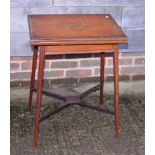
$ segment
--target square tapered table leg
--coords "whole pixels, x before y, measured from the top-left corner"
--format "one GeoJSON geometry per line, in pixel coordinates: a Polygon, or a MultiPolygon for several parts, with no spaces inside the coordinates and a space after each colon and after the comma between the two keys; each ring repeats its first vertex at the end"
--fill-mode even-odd
{"type": "Polygon", "coordinates": [[[35,76],[36,70],[37,60],[38,50],[38,46],[34,46],[33,56],[32,65],[32,69],[31,78],[30,85],[29,100],[29,109],[31,112],[32,108],[32,102],[33,92],[35,81],[35,76]]]}
{"type": "Polygon", "coordinates": [[[36,117],[35,124],[34,139],[34,147],[37,147],[38,143],[39,135],[39,128],[40,112],[41,101],[42,93],[43,78],[44,64],[45,52],[45,48],[43,47],[40,48],[39,64],[38,80],[37,88],[38,86],[37,93],[37,102],[36,117]]]}
{"type": "Polygon", "coordinates": [[[104,74],[105,60],[105,53],[103,52],[101,53],[100,64],[100,85],[101,83],[100,88],[100,99],[99,103],[101,106],[104,102],[103,94],[104,80],[104,74]]]}
{"type": "Polygon", "coordinates": [[[114,95],[115,111],[115,134],[117,139],[119,135],[119,68],[118,64],[119,66],[118,61],[118,45],[115,45],[114,48],[114,56],[113,60],[114,74],[114,95]]]}

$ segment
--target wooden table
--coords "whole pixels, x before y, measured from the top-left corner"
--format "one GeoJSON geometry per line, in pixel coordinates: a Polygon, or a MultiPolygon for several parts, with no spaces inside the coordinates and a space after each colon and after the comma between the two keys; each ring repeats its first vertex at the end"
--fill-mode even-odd
{"type": "Polygon", "coordinates": [[[79,14],[77,15],[29,15],[28,17],[30,33],[31,40],[31,44],[34,48],[33,55],[33,59],[31,79],[29,101],[29,105],[30,111],[32,108],[32,99],[33,91],[37,91],[37,104],[36,117],[34,137],[34,144],[35,148],[38,144],[39,134],[39,123],[50,116],[71,105],[75,104],[104,112],[115,115],[115,131],[116,139],[119,135],[119,78],[118,55],[118,44],[127,44],[128,40],[126,36],[121,29],[117,24],[110,14],[79,14]],[[100,53],[101,58],[100,69],[100,81],[98,85],[77,96],[63,96],[59,94],[55,94],[54,92],[49,92],[42,89],[45,55],[71,54],[82,54],[84,53],[100,53]],[[94,106],[88,104],[81,101],[84,97],[90,94],[91,92],[99,90],[100,92],[100,104],[103,105],[103,90],[104,74],[104,70],[105,54],[111,52],[113,53],[114,75],[114,91],[115,109],[115,113],[98,105],[94,106]],[[46,95],[51,96],[64,101],[64,106],[61,107],[53,111],[49,114],[43,118],[40,118],[40,111],[41,99],[42,93],[46,95]],[[38,76],[37,89],[34,85],[35,81],[35,73],[36,69],[37,59],[38,52],[40,52],[39,59],[39,65],[38,76]]]}

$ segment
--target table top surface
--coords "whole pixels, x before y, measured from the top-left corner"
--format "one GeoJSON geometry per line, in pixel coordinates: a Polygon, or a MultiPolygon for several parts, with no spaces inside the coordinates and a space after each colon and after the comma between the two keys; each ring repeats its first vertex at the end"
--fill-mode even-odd
{"type": "Polygon", "coordinates": [[[115,21],[110,14],[84,14],[52,15],[43,15],[39,14],[41,15],[28,15],[29,27],[30,31],[31,45],[60,45],[87,44],[120,44],[124,44],[128,43],[128,40],[126,36],[120,27],[115,21]]]}

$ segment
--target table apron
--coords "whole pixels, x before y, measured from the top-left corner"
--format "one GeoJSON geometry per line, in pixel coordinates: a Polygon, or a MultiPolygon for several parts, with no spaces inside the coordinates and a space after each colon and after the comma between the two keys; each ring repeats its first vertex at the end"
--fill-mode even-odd
{"type": "Polygon", "coordinates": [[[47,55],[51,55],[66,54],[75,54],[90,53],[108,52],[110,52],[114,51],[114,45],[65,45],[63,46],[44,46],[45,48],[45,54],[47,55]]]}

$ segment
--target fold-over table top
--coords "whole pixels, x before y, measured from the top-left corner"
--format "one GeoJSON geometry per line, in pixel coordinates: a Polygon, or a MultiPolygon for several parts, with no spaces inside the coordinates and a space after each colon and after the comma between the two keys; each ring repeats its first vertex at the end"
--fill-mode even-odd
{"type": "Polygon", "coordinates": [[[31,45],[82,45],[87,44],[85,45],[91,44],[89,45],[106,44],[124,44],[128,43],[128,40],[126,36],[123,32],[120,27],[115,21],[110,14],[69,14],[65,15],[28,15],[29,26],[30,32],[31,41],[31,45]]]}

